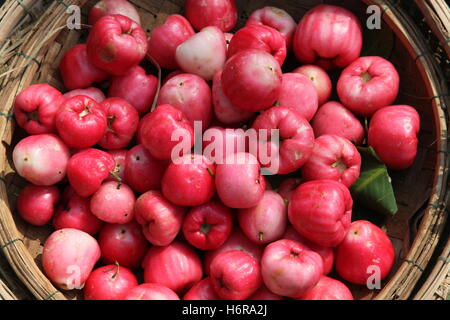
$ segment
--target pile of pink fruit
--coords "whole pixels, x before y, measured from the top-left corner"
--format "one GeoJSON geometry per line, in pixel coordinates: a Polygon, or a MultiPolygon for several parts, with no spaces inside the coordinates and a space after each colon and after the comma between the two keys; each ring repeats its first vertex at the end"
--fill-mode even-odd
{"type": "Polygon", "coordinates": [[[363,42],[361,22],[348,9],[330,5],[320,5],[309,10],[298,23],[283,9],[265,6],[253,12],[242,28],[235,30],[238,14],[234,0],[186,0],[185,16],[173,14],[147,35],[141,26],[138,12],[129,2],[122,0],[102,0],[90,10],[89,19],[90,28],[86,43],[76,45],[64,53],[58,69],[68,92],[64,93],[47,84],[32,84],[17,95],[14,107],[15,121],[28,135],[17,143],[12,154],[16,172],[29,182],[17,198],[17,211],[23,220],[35,226],[51,225],[54,229],[43,246],[42,265],[46,275],[59,290],[81,290],[85,299],[174,300],[298,299],[303,300],[354,299],[348,284],[366,285],[374,274],[380,282],[390,274],[395,258],[394,248],[388,236],[376,225],[366,220],[351,221],[353,201],[349,189],[360,175],[361,159],[357,146],[370,146],[390,170],[402,170],[412,165],[417,152],[420,117],[412,106],[392,105],[397,98],[400,78],[392,63],[379,56],[360,56],[363,42]],[[328,73],[341,72],[335,88],[339,101],[329,101],[334,87],[328,73]],[[283,64],[290,53],[298,63],[291,71],[283,64]],[[270,175],[285,178],[275,190],[270,185],[270,175]],[[247,142],[251,130],[256,133],[257,141],[250,152],[247,142]],[[162,69],[163,79],[146,72],[162,69]],[[366,128],[361,124],[364,118],[370,119],[366,128]],[[275,131],[280,136],[278,141],[272,139],[275,131]]]}

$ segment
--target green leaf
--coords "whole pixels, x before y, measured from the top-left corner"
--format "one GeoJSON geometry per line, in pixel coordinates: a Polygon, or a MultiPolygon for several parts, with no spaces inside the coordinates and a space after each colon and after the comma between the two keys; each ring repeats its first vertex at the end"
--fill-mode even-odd
{"type": "Polygon", "coordinates": [[[398,209],[393,189],[390,178],[388,174],[387,168],[384,163],[380,160],[372,147],[358,147],[362,161],[360,177],[352,186],[350,190],[355,203],[376,212],[387,215],[395,215],[398,209]]]}

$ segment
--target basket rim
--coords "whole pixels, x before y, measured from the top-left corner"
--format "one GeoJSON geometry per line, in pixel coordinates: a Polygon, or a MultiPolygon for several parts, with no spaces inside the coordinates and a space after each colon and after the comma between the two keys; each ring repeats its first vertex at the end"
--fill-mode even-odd
{"type": "MultiPolygon", "coordinates": [[[[447,195],[448,172],[444,169],[450,166],[447,125],[448,119],[445,110],[450,103],[449,99],[443,95],[447,89],[445,84],[440,81],[442,77],[434,59],[429,55],[423,54],[427,47],[422,35],[414,31],[413,24],[396,5],[384,0],[362,0],[367,5],[375,4],[383,8],[383,19],[400,39],[409,52],[411,56],[416,58],[416,63],[429,92],[435,115],[439,154],[437,158],[432,193],[417,234],[407,255],[395,273],[375,297],[375,299],[399,298],[406,299],[414,288],[408,286],[406,291],[398,292],[399,284],[416,284],[437,244],[441,230],[437,230],[438,234],[428,246],[421,242],[427,234],[431,239],[432,228],[446,219],[447,195]]],[[[28,251],[19,235],[14,223],[7,196],[6,181],[0,180],[0,198],[3,200],[0,205],[0,245],[8,261],[20,279],[37,299],[66,299],[65,295],[55,287],[39,268],[28,251]]],[[[16,93],[31,83],[32,76],[37,70],[38,66],[31,64],[26,64],[27,57],[17,56],[15,61],[26,67],[21,76],[15,80],[16,85],[12,86],[10,94],[16,93]]],[[[62,19],[56,15],[62,16],[66,7],[56,0],[48,7],[46,11],[36,23],[34,29],[38,31],[48,14],[54,18],[53,24],[58,27],[62,19]]],[[[0,120],[0,129],[4,131],[11,130],[11,136],[13,131],[13,126],[9,118],[0,120]]],[[[83,6],[88,0],[66,0],[64,4],[69,5],[73,4],[83,6]]],[[[25,42],[19,49],[28,49],[29,42],[25,42]]],[[[55,39],[61,30],[54,34],[55,39]]]]}

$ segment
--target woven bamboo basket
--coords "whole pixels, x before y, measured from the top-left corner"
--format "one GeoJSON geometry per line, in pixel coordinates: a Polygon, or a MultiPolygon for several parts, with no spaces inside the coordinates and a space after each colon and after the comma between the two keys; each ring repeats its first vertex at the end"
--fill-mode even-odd
{"type": "MultiPolygon", "coordinates": [[[[337,0],[333,1],[313,0],[236,0],[239,12],[238,28],[242,26],[252,10],[268,5],[278,6],[286,10],[298,21],[309,8],[324,2],[344,6],[354,12],[364,25],[368,15],[366,11],[368,5],[378,5],[381,10],[383,42],[376,46],[389,49],[388,59],[394,63],[401,77],[401,89],[396,103],[413,105],[420,112],[422,126],[419,138],[419,151],[413,166],[407,170],[392,173],[393,184],[399,210],[395,216],[382,218],[374,217],[393,242],[396,250],[396,262],[392,272],[384,282],[380,290],[369,290],[364,287],[350,286],[356,298],[367,299],[408,299],[431,258],[444,229],[448,200],[446,196],[448,182],[449,154],[447,127],[448,119],[447,108],[449,104],[447,84],[441,69],[430,51],[426,40],[415,24],[396,1],[372,0],[337,0]]],[[[87,23],[86,15],[96,1],[88,0],[21,1],[22,5],[17,7],[16,0],[7,0],[0,12],[2,31],[7,27],[0,35],[0,102],[0,134],[2,139],[0,169],[0,245],[9,264],[20,280],[36,299],[72,299],[80,297],[79,292],[64,292],[56,289],[43,273],[40,262],[43,242],[52,231],[51,227],[33,227],[23,222],[15,211],[15,201],[18,193],[25,183],[14,171],[11,159],[12,148],[24,134],[15,127],[11,114],[14,98],[21,90],[33,83],[48,83],[65,92],[57,67],[64,52],[76,43],[85,41],[89,26],[76,30],[67,30],[66,21],[69,16],[65,10],[71,5],[81,6],[83,23],[87,23]],[[29,13],[30,8],[40,1],[46,9],[42,14],[35,16],[29,13]]],[[[143,29],[149,34],[153,27],[162,23],[169,14],[182,12],[184,0],[130,0],[140,11],[143,29]]],[[[365,39],[372,39],[370,34],[365,39]]]]}

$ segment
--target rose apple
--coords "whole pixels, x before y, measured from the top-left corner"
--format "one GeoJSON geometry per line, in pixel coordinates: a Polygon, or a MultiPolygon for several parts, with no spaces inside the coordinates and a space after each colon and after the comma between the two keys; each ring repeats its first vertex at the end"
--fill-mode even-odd
{"type": "Polygon", "coordinates": [[[278,105],[293,108],[303,116],[306,120],[310,121],[315,114],[318,108],[318,94],[313,82],[301,74],[293,73],[286,73],[282,75],[282,81],[280,90],[277,101],[278,105]]]}
{"type": "Polygon", "coordinates": [[[160,67],[168,69],[176,69],[179,67],[175,57],[175,53],[178,46],[196,33],[187,19],[180,15],[176,14],[173,14],[168,16],[163,24],[153,29],[148,40],[148,50],[147,55],[153,58],[158,63],[160,67]]]}
{"type": "Polygon", "coordinates": [[[253,116],[253,112],[249,111],[245,111],[238,107],[232,104],[228,98],[223,91],[221,78],[222,74],[222,69],[215,74],[213,78],[212,91],[212,100],[215,117],[221,122],[229,125],[247,121],[253,116]]]}
{"type": "Polygon", "coordinates": [[[322,105],[329,100],[332,92],[332,84],[331,80],[329,76],[324,69],[318,66],[314,65],[304,65],[297,68],[291,72],[301,74],[309,78],[315,87],[318,94],[318,102],[319,106],[322,105]]]}
{"type": "Polygon", "coordinates": [[[316,138],[323,135],[336,135],[349,140],[356,145],[362,145],[365,135],[364,129],[360,121],[351,112],[338,102],[331,101],[322,105],[318,110],[311,122],[316,138]]]}
{"type": "Polygon", "coordinates": [[[252,257],[259,263],[264,249],[264,247],[253,242],[248,239],[243,233],[240,228],[234,228],[230,235],[223,245],[216,249],[211,251],[206,251],[204,258],[205,273],[210,275],[210,265],[213,259],[218,255],[223,252],[234,250],[240,250],[248,254],[252,257]]]}
{"type": "Polygon", "coordinates": [[[225,163],[221,164],[217,164],[216,170],[215,181],[217,192],[219,197],[225,205],[231,208],[249,208],[255,206],[262,199],[266,186],[265,178],[260,174],[260,165],[257,159],[251,153],[239,152],[228,155],[225,159],[225,163]]]}
{"type": "Polygon", "coordinates": [[[70,91],[63,94],[64,99],[69,99],[76,96],[81,95],[87,96],[92,99],[99,103],[104,100],[106,99],[105,94],[99,89],[95,87],[87,87],[89,88],[81,89],[75,89],[70,91]]]}
{"type": "Polygon", "coordinates": [[[54,215],[54,208],[59,199],[60,195],[59,189],[55,186],[40,186],[29,184],[21,190],[16,203],[17,213],[27,222],[36,226],[42,226],[48,223],[54,215]]]}
{"type": "Polygon", "coordinates": [[[356,284],[366,285],[372,275],[376,275],[379,281],[385,279],[391,270],[395,259],[395,253],[393,245],[389,238],[380,228],[368,221],[363,220],[353,221],[350,227],[345,238],[336,248],[336,271],[343,279],[356,284]]]}
{"type": "Polygon", "coordinates": [[[89,12],[88,19],[88,23],[93,26],[100,18],[106,15],[120,14],[125,16],[135,21],[136,23],[141,24],[139,14],[135,7],[129,2],[125,0],[101,0],[95,4],[89,12]]]}
{"type": "Polygon", "coordinates": [[[301,184],[295,191],[288,206],[288,216],[289,220],[297,232],[304,237],[316,244],[329,247],[336,246],[344,239],[346,234],[350,227],[353,202],[348,188],[336,181],[332,180],[315,180],[301,184]]]}
{"type": "Polygon", "coordinates": [[[35,185],[40,185],[49,186],[58,183],[65,177],[70,155],[68,147],[63,142],[60,138],[52,134],[39,134],[26,137],[18,142],[14,148],[12,156],[15,169],[19,175],[35,185]]]}
{"type": "Polygon", "coordinates": [[[277,191],[283,199],[284,201],[288,203],[291,199],[292,195],[297,187],[301,184],[302,180],[297,178],[289,178],[284,180],[283,180],[279,186],[277,191]]]}
{"type": "Polygon", "coordinates": [[[141,66],[135,66],[127,73],[125,75],[112,77],[108,90],[108,97],[117,97],[125,99],[128,102],[136,109],[141,116],[149,112],[155,98],[158,85],[158,80],[154,75],[146,74],[146,72],[141,66]]]}
{"type": "MultiPolygon", "coordinates": [[[[125,178],[126,162],[126,156],[128,151],[124,149],[120,149],[116,150],[110,150],[106,152],[111,155],[113,158],[115,162],[115,166],[113,170],[113,174],[108,178],[104,181],[116,181],[118,180],[125,183],[126,182],[125,178]]],[[[133,188],[133,186],[129,185],[129,186],[133,188]]]]}
{"type": "Polygon", "coordinates": [[[206,277],[193,286],[188,292],[184,295],[183,300],[220,300],[219,296],[218,296],[214,290],[211,279],[210,277],[206,277]]]}
{"type": "Polygon", "coordinates": [[[357,180],[360,174],[361,161],[361,157],[356,147],[348,139],[335,135],[322,135],[315,140],[312,152],[308,160],[301,169],[302,177],[307,180],[329,179],[338,181],[349,187],[357,180]]]}
{"type": "Polygon", "coordinates": [[[287,52],[286,47],[286,40],[276,29],[263,25],[248,25],[238,30],[234,35],[228,46],[227,57],[229,58],[238,52],[248,49],[255,49],[264,51],[271,54],[278,62],[280,66],[282,66],[286,57],[287,52]]]}
{"type": "Polygon", "coordinates": [[[145,32],[136,22],[125,16],[118,14],[113,15],[107,15],[100,18],[94,25],[89,34],[87,41],[87,53],[89,58],[93,65],[113,75],[124,75],[133,67],[139,64],[145,56],[147,49],[147,41],[145,32]]]}
{"type": "Polygon", "coordinates": [[[95,83],[99,83],[104,81],[109,77],[109,73],[95,66],[88,57],[87,48],[87,44],[77,44],[64,53],[59,65],[59,70],[65,86],[68,90],[88,88],[95,83]]]}
{"type": "Polygon", "coordinates": [[[125,224],[105,224],[100,231],[98,238],[98,243],[101,250],[101,259],[104,264],[112,264],[116,262],[121,266],[123,266],[133,270],[139,268],[149,247],[149,244],[142,232],[141,227],[135,220],[125,224]]]}
{"type": "Polygon", "coordinates": [[[322,259],[319,254],[308,249],[295,241],[283,239],[271,243],[265,248],[261,262],[261,270],[264,283],[267,288],[272,292],[279,295],[293,298],[297,298],[317,284],[323,272],[323,264],[322,259]]]}
{"type": "Polygon", "coordinates": [[[163,197],[160,191],[152,190],[144,193],[137,200],[135,206],[135,213],[136,221],[141,225],[144,236],[154,245],[159,246],[167,246],[173,241],[180,231],[185,213],[186,210],[182,207],[173,204],[163,197]]]}
{"type": "Polygon", "coordinates": [[[417,135],[420,129],[420,117],[418,113],[413,107],[406,105],[399,105],[384,107],[376,112],[370,121],[368,133],[368,144],[373,147],[379,157],[390,169],[399,170],[405,169],[411,166],[416,156],[417,152],[418,140],[417,135]]]}
{"type": "Polygon", "coordinates": [[[234,250],[230,251],[224,252],[215,257],[211,263],[210,269],[212,286],[217,295],[221,298],[227,300],[243,300],[249,298],[262,285],[261,270],[258,262],[248,254],[239,250],[234,250]]]}
{"type": "Polygon", "coordinates": [[[155,158],[161,160],[168,160],[174,157],[180,156],[180,151],[184,151],[175,148],[181,143],[187,146],[187,150],[190,150],[194,144],[194,130],[189,121],[182,111],[168,104],[157,106],[153,111],[142,118],[138,128],[138,134],[140,137],[140,142],[150,153],[155,158]],[[178,151],[174,155],[174,149],[178,151]]]}
{"type": "Polygon", "coordinates": [[[209,128],[211,122],[213,113],[212,106],[211,90],[210,88],[204,79],[194,74],[185,74],[176,75],[170,79],[161,87],[158,99],[158,105],[168,104],[182,111],[193,127],[194,127],[194,121],[201,121],[203,129],[209,128]]]}
{"type": "Polygon", "coordinates": [[[127,296],[126,295],[125,300],[180,300],[177,294],[172,290],[162,285],[154,283],[145,283],[135,287],[131,289],[127,296]]]}
{"type": "Polygon", "coordinates": [[[208,202],[213,196],[216,190],[215,186],[214,177],[216,169],[214,164],[203,155],[193,154],[187,154],[171,163],[166,170],[163,176],[162,183],[162,193],[168,200],[178,205],[185,206],[197,206],[208,202]]]}
{"type": "Polygon", "coordinates": [[[272,242],[281,238],[285,230],[287,222],[287,206],[279,194],[274,191],[266,190],[262,198],[255,207],[244,209],[240,209],[238,212],[238,219],[240,227],[246,236],[252,241],[259,244],[266,244],[272,242]]]}
{"type": "Polygon", "coordinates": [[[213,26],[217,27],[224,32],[233,29],[237,21],[237,9],[234,0],[186,0],[184,9],[187,18],[196,30],[200,30],[208,26],[213,26]]]}
{"type": "Polygon", "coordinates": [[[67,228],[55,231],[48,237],[44,244],[42,255],[42,266],[48,278],[59,288],[64,290],[79,289],[83,288],[84,284],[91,272],[95,264],[100,259],[100,249],[97,242],[93,237],[86,233],[77,229],[67,228]]]}
{"type": "Polygon", "coordinates": [[[228,155],[238,152],[243,152],[247,151],[247,137],[243,129],[224,128],[215,126],[206,130],[203,135],[203,155],[205,156],[213,162],[217,164],[221,164],[225,163],[225,160],[228,155]]]}
{"type": "Polygon", "coordinates": [[[358,18],[351,12],[343,7],[323,4],[316,6],[308,11],[303,17],[299,23],[296,30],[293,41],[293,46],[294,52],[298,60],[304,63],[311,63],[316,64],[326,69],[341,68],[345,67],[359,57],[362,47],[362,30],[358,18]],[[318,36],[318,30],[320,30],[320,36],[318,36]]]}
{"type": "Polygon", "coordinates": [[[83,289],[84,299],[87,300],[122,300],[125,298],[132,288],[138,286],[138,282],[136,277],[128,268],[118,265],[108,265],[97,268],[90,274],[83,289]]]}
{"type": "Polygon", "coordinates": [[[398,94],[399,88],[399,76],[393,64],[381,57],[373,56],[361,57],[354,61],[342,71],[337,84],[337,93],[342,103],[355,114],[363,116],[371,116],[379,109],[389,105],[394,102],[398,94]]]}
{"type": "Polygon", "coordinates": [[[107,129],[103,136],[98,143],[103,149],[118,149],[126,147],[133,138],[138,126],[139,120],[139,115],[135,108],[125,100],[121,98],[108,98],[101,102],[100,104],[104,109],[106,113],[107,123],[107,129]]]}
{"type": "Polygon", "coordinates": [[[69,187],[65,192],[67,198],[60,202],[56,210],[53,221],[53,225],[56,230],[67,228],[74,228],[85,232],[91,235],[95,235],[99,231],[103,224],[103,222],[93,215],[90,209],[90,198],[80,197],[73,189],[69,187]],[[67,196],[67,192],[71,194],[67,196]]]}
{"type": "Polygon", "coordinates": [[[155,246],[150,248],[144,260],[144,281],[147,283],[157,283],[165,286],[180,294],[187,292],[193,285],[202,279],[202,265],[200,259],[195,251],[189,246],[178,241],[174,241],[170,245],[163,247],[159,247],[155,246]]]}
{"type": "Polygon", "coordinates": [[[200,32],[195,34],[181,44],[176,48],[175,57],[177,63],[183,71],[197,75],[207,80],[211,80],[216,72],[222,69],[225,63],[227,50],[225,38],[223,33],[219,28],[212,26],[203,28],[200,32]]]}
{"type": "Polygon", "coordinates": [[[51,133],[55,131],[55,118],[60,106],[62,99],[62,95],[58,90],[47,84],[34,84],[36,85],[31,85],[21,91],[16,97],[14,103],[14,114],[17,124],[29,134],[36,134],[51,133]]]}
{"type": "Polygon", "coordinates": [[[183,221],[182,229],[184,237],[191,245],[199,249],[206,250],[211,250],[216,249],[222,245],[226,241],[230,234],[233,226],[233,221],[231,213],[231,210],[219,202],[213,201],[209,201],[209,202],[193,208],[189,211],[183,221]]]}
{"type": "Polygon", "coordinates": [[[83,197],[87,197],[92,195],[98,190],[105,179],[109,177],[111,171],[113,171],[115,166],[114,158],[110,154],[98,149],[90,148],[81,151],[73,155],[70,159],[67,165],[67,175],[70,184],[77,194],[83,197]]]}
{"type": "Polygon", "coordinates": [[[96,101],[86,96],[76,96],[64,101],[61,105],[60,109],[56,117],[56,127],[59,135],[66,144],[70,147],[81,149],[91,147],[100,141],[105,133],[107,128],[107,114],[103,105],[99,105],[96,101]]]}
{"type": "Polygon", "coordinates": [[[306,119],[296,111],[284,106],[275,106],[265,111],[256,118],[251,128],[258,132],[259,147],[264,150],[258,150],[258,158],[262,166],[267,168],[272,174],[285,174],[293,172],[297,170],[307,162],[313,150],[314,142],[314,133],[312,128],[306,119]],[[279,130],[279,138],[283,141],[273,141],[272,133],[277,129],[279,130]],[[263,134],[262,130],[266,130],[267,134],[263,134]]]}
{"type": "Polygon", "coordinates": [[[288,52],[292,46],[292,39],[294,35],[297,25],[294,19],[284,10],[276,7],[266,6],[251,13],[250,17],[247,19],[246,26],[257,25],[263,25],[271,27],[277,30],[284,37],[286,44],[288,52]]]}
{"type": "Polygon", "coordinates": [[[231,40],[234,35],[233,33],[229,33],[228,32],[224,33],[224,35],[225,37],[227,50],[228,50],[229,44],[231,40]]]}
{"type": "Polygon", "coordinates": [[[299,300],[353,300],[353,296],[351,292],[347,286],[341,282],[335,279],[326,276],[322,276],[317,284],[300,297],[299,300]]]}
{"type": "Polygon", "coordinates": [[[109,181],[103,183],[99,188],[92,196],[90,203],[90,207],[91,211],[96,217],[105,222],[122,224],[130,222],[134,216],[134,207],[136,200],[135,196],[131,188],[127,185],[123,183],[115,181],[109,181]]]}
{"type": "Polygon", "coordinates": [[[271,292],[265,285],[262,285],[252,296],[247,299],[250,300],[281,300],[285,299],[283,297],[271,292]]]}
{"type": "Polygon", "coordinates": [[[221,78],[222,87],[225,94],[229,99],[231,103],[246,111],[255,112],[267,109],[274,104],[279,95],[282,81],[282,74],[280,66],[275,58],[270,54],[261,50],[249,49],[237,53],[227,61],[224,67],[221,78]]]}

